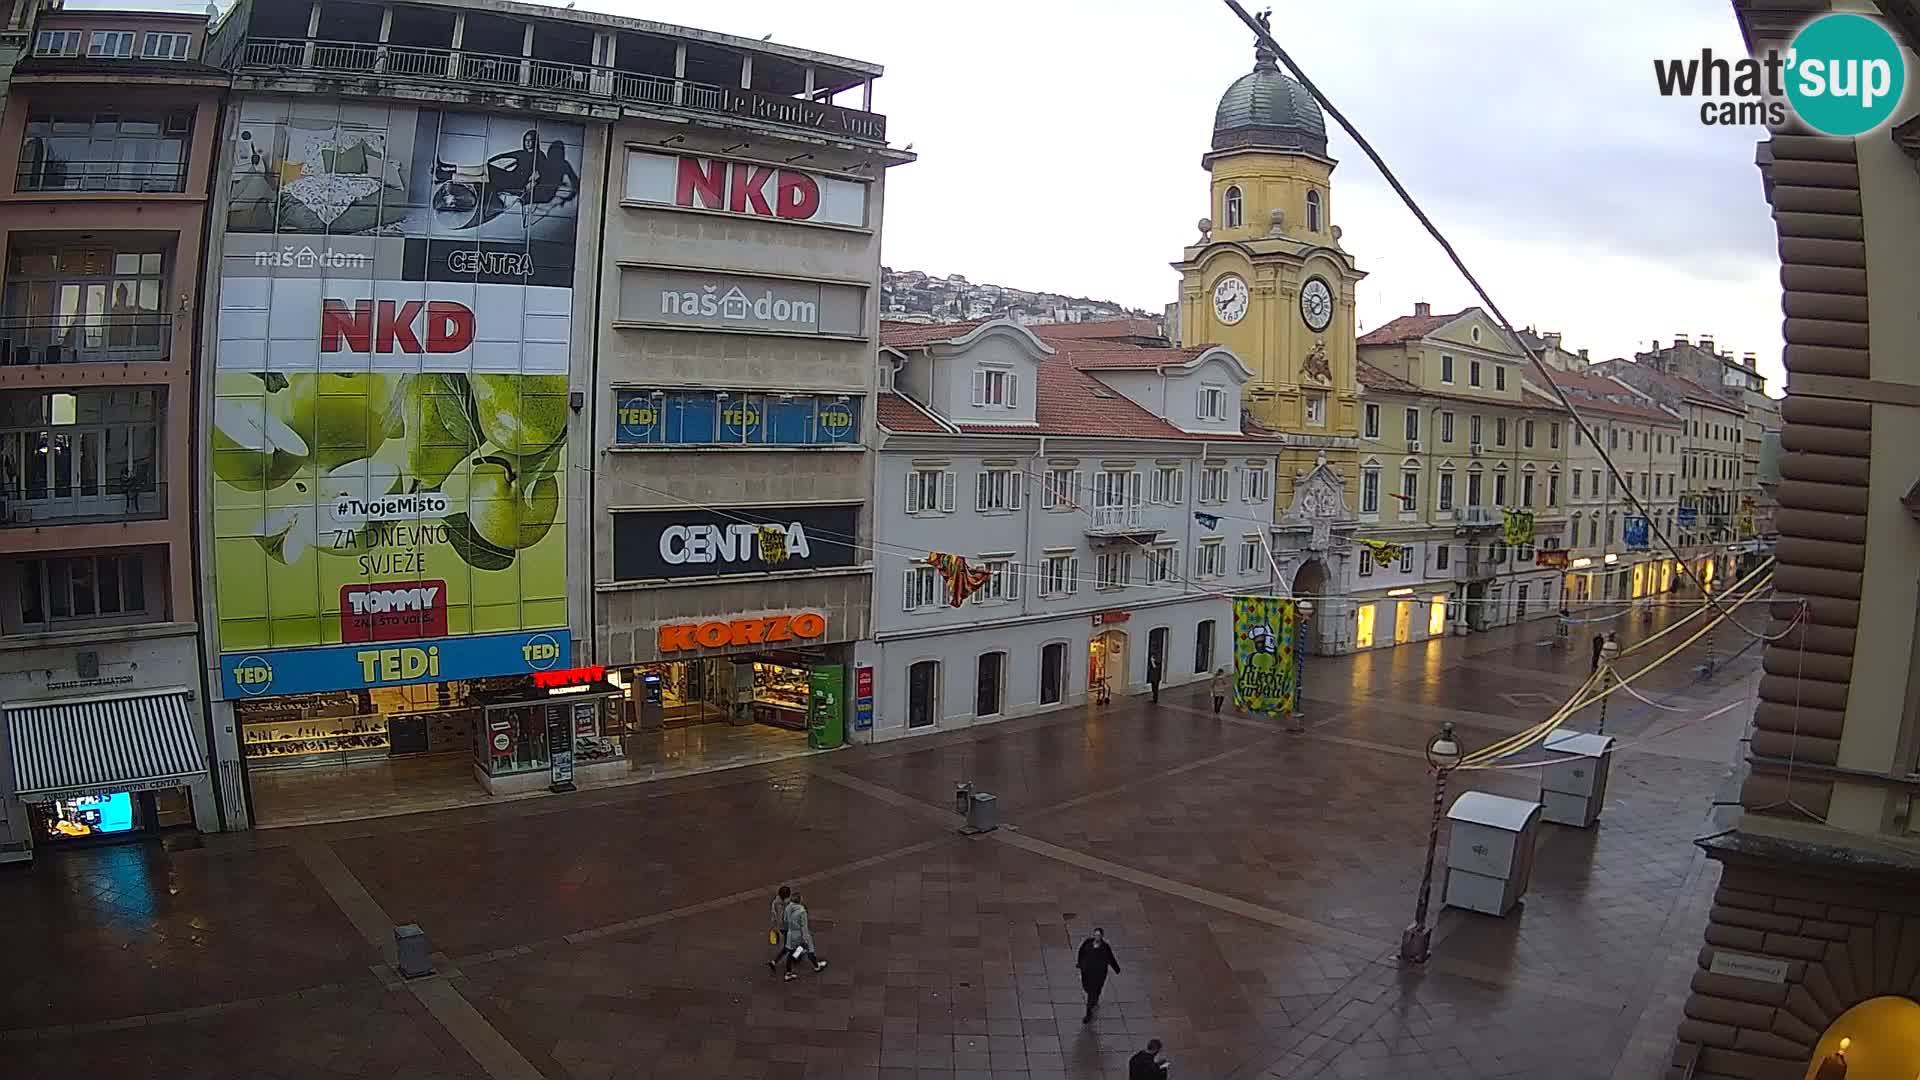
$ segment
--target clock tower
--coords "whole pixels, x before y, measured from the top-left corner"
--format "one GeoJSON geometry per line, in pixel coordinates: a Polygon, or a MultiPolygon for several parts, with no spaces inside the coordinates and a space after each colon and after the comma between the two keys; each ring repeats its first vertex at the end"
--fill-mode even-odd
{"type": "Polygon", "coordinates": [[[1182,275],[1178,327],[1182,345],[1219,344],[1232,349],[1255,373],[1244,389],[1246,412],[1258,423],[1298,438],[1297,462],[1282,457],[1280,507],[1288,506],[1288,483],[1323,461],[1344,478],[1348,492],[1357,489],[1354,292],[1362,274],[1340,244],[1340,229],[1332,224],[1330,175],[1336,163],[1328,156],[1325,119],[1310,93],[1279,69],[1274,52],[1257,44],[1255,66],[1226,89],[1216,112],[1211,149],[1201,160],[1211,177],[1210,212],[1200,223],[1201,235],[1173,265],[1182,275]]]}

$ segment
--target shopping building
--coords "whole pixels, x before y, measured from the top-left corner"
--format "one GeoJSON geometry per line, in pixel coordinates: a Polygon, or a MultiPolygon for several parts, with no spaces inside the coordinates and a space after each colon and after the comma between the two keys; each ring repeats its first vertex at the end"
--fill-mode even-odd
{"type": "MultiPolygon", "coordinates": [[[[998,319],[949,325],[887,324],[883,327],[876,466],[872,640],[858,648],[857,689],[856,738],[881,739],[948,729],[1147,690],[1154,674],[1165,687],[1208,678],[1217,668],[1233,669],[1232,594],[1270,595],[1277,585],[1271,553],[1277,459],[1287,442],[1243,420],[1241,393],[1253,374],[1232,351],[1222,346],[1150,347],[1062,334],[998,319]]],[[[1332,470],[1323,466],[1297,486],[1302,493],[1337,490],[1332,470]]]]}
{"type": "MultiPolygon", "coordinates": [[[[1919,941],[1920,825],[1911,809],[1920,788],[1920,592],[1913,569],[1920,559],[1914,492],[1920,459],[1920,331],[1912,316],[1920,282],[1920,104],[1910,94],[1886,125],[1853,137],[1830,137],[1786,126],[1761,139],[1757,162],[1779,236],[1787,379],[1774,583],[1778,590],[1745,760],[1698,841],[1721,871],[1667,1078],[1671,1080],[1756,1080],[1773,1077],[1903,1076],[1913,1072],[1916,1023],[1915,942],[1919,941]]],[[[1827,4],[1739,2],[1733,6],[1753,55],[1782,54],[1808,20],[1827,13],[1827,4]]],[[[1875,14],[1898,41],[1908,76],[1920,68],[1920,21],[1909,4],[1848,5],[1875,14]]]]}
{"type": "Polygon", "coordinates": [[[1395,318],[1357,339],[1361,386],[1359,515],[1362,552],[1350,586],[1355,604],[1356,644],[1391,645],[1446,632],[1448,624],[1474,631],[1558,612],[1560,604],[1560,575],[1537,554],[1559,549],[1566,516],[1565,475],[1567,418],[1555,400],[1525,385],[1526,354],[1478,307],[1438,315],[1421,302],[1410,315],[1395,318]]]}
{"type": "MultiPolygon", "coordinates": [[[[884,154],[884,119],[864,109],[878,68],[769,42],[507,0],[240,2],[222,19],[208,53],[233,71],[213,207],[219,257],[204,286],[219,299],[202,341],[215,370],[202,384],[202,588],[219,758],[234,763],[248,819],[271,825],[457,804],[499,793],[617,781],[653,764],[631,668],[670,643],[696,657],[724,605],[715,551],[741,551],[719,508],[748,501],[718,476],[778,478],[785,497],[800,469],[771,440],[859,422],[870,364],[853,362],[871,321],[867,263],[877,269],[876,153],[884,154]],[[645,429],[620,386],[663,405],[662,437],[707,447],[699,456],[622,447],[622,433],[645,429]],[[652,526],[681,538],[670,545],[638,537],[652,526]],[[790,399],[722,395],[792,388],[790,399]]],[[[853,637],[865,629],[857,614],[800,596],[788,598],[853,637]]],[[[832,447],[849,461],[840,508],[862,499],[861,455],[832,447]]]]}
{"type": "MultiPolygon", "coordinates": [[[[30,858],[35,848],[137,836],[172,827],[220,828],[223,809],[212,788],[195,596],[191,439],[206,216],[224,73],[204,64],[205,16],[49,10],[30,23],[33,44],[13,72],[0,119],[0,243],[5,247],[4,313],[0,315],[0,863],[30,858]]],[[[14,17],[39,6],[15,4],[14,17]]]]}

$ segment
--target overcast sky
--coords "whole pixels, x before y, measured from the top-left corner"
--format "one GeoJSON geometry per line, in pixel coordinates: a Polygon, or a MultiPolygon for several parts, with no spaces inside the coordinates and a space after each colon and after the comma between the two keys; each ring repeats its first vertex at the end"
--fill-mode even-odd
{"type": "MultiPolygon", "coordinates": [[[[1745,55],[1728,0],[1619,0],[1599,20],[1531,0],[1346,0],[1340,3],[1278,4],[1272,23],[1282,44],[1384,155],[1516,323],[1564,332],[1567,345],[1603,359],[1704,332],[1731,351],[1755,351],[1775,393],[1780,392],[1780,306],[1774,238],[1752,153],[1762,129],[1703,127],[1695,103],[1658,96],[1651,71],[1654,56],[1745,55]]],[[[890,172],[883,255],[890,266],[1109,299],[1157,311],[1176,294],[1175,260],[1209,206],[1201,164],[1219,94],[1252,65],[1252,36],[1219,0],[982,0],[920,7],[891,0],[742,0],[691,8],[681,0],[579,0],[579,6],[777,41],[885,64],[874,98],[896,146],[911,143],[920,160],[890,172]]],[[[1363,270],[1358,317],[1363,332],[1427,300],[1443,311],[1474,303],[1470,290],[1345,134],[1334,130],[1331,217],[1363,270]]]]}

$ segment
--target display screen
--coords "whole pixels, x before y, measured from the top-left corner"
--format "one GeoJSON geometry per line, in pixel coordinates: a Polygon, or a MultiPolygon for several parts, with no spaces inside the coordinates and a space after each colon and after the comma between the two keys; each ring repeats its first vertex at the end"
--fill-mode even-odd
{"type": "Polygon", "coordinates": [[[133,798],[130,793],[122,792],[55,801],[49,808],[47,827],[50,836],[78,837],[129,832],[135,828],[133,798]]]}

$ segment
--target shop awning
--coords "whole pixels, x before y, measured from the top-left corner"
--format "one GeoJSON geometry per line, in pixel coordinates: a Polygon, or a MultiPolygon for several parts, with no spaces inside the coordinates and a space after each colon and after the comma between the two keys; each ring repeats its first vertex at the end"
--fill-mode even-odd
{"type": "Polygon", "coordinates": [[[207,775],[208,763],[192,692],[185,689],[25,703],[6,706],[5,719],[19,799],[41,801],[109,791],[141,790],[180,785],[207,775]]]}

